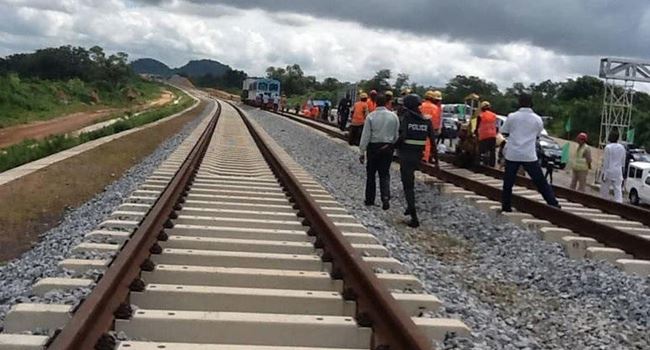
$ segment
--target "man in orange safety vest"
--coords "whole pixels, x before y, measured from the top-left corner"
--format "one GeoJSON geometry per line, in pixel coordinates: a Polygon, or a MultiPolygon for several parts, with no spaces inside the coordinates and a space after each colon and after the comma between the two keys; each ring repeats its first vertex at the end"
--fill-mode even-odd
{"type": "Polygon", "coordinates": [[[491,111],[491,104],[487,100],[480,103],[481,112],[477,120],[476,132],[479,142],[479,153],[482,163],[494,167],[496,163],[496,147],[497,125],[496,127],[497,118],[496,114],[491,111]],[[487,153],[487,157],[483,156],[487,153]]]}
{"type": "MultiPolygon", "coordinates": [[[[442,94],[438,91],[432,91],[430,90],[425,93],[425,98],[419,110],[426,119],[431,119],[435,134],[439,135],[441,131],[441,113],[440,102],[442,99],[442,94]]],[[[432,162],[433,158],[432,154],[437,155],[437,149],[434,147],[436,140],[427,139],[424,150],[422,159],[427,162],[432,162]]]]}
{"type": "Polygon", "coordinates": [[[353,107],[352,118],[350,125],[350,129],[348,137],[348,141],[350,145],[359,145],[366,117],[369,113],[368,100],[368,95],[365,93],[361,93],[359,96],[360,100],[356,102],[353,107]]]}

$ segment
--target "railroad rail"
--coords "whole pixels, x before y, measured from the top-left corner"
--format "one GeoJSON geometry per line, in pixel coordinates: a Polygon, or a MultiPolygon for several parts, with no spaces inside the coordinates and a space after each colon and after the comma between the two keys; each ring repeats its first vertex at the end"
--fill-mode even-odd
{"type": "Polygon", "coordinates": [[[470,330],[458,320],[425,317],[425,313],[436,310],[442,304],[436,297],[423,292],[424,286],[414,276],[403,273],[404,267],[361,225],[236,106],[219,103],[213,115],[176,152],[89,237],[101,237],[101,243],[84,242],[75,249],[114,253],[113,261],[73,259],[64,260],[61,265],[80,274],[94,268],[104,271],[98,281],[83,278],[43,279],[34,286],[35,293],[44,294],[51,290],[90,286],[92,291],[75,310],[71,305],[17,304],[7,316],[4,333],[0,335],[0,349],[110,349],[131,350],[172,349],[241,350],[432,349],[431,339],[443,340],[449,332],[468,336],[470,330]],[[48,330],[50,336],[23,334],[48,330]],[[117,339],[116,334],[126,335],[126,339],[117,339]]]}
{"type": "MultiPolygon", "coordinates": [[[[532,191],[535,187],[531,180],[520,176],[517,180],[518,187],[513,193],[512,206],[520,212],[527,213],[565,229],[596,240],[595,245],[602,244],[621,250],[629,257],[642,260],[634,262],[646,266],[650,256],[650,210],[613,202],[558,186],[553,187],[564,209],[559,209],[548,206],[541,200],[541,196],[532,191]]],[[[424,161],[421,165],[421,171],[445,182],[450,183],[489,199],[495,207],[501,199],[500,181],[489,183],[489,179],[495,180],[503,178],[503,172],[485,166],[470,170],[458,168],[449,163],[441,162],[439,169],[424,161]],[[476,173],[484,175],[477,177],[476,173]]],[[[274,112],[277,114],[325,133],[335,138],[347,140],[346,134],[328,123],[286,113],[274,112]]]]}

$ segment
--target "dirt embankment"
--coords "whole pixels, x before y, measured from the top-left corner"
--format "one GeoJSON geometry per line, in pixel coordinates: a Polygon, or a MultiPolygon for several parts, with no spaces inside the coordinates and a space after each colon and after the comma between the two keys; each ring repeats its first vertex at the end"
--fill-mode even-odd
{"type": "Polygon", "coordinates": [[[160,143],[180,131],[186,123],[198,117],[207,104],[203,101],[197,107],[183,115],[128,135],[52,165],[16,180],[0,186],[0,251],[0,262],[16,257],[31,247],[38,239],[39,235],[57,225],[63,216],[65,209],[78,206],[91,198],[109,184],[156,149],[160,143]]]}
{"type": "MultiPolygon", "coordinates": [[[[0,148],[4,148],[21,142],[27,139],[42,139],[52,135],[63,134],[71,132],[104,120],[115,113],[121,113],[130,109],[125,108],[109,108],[88,112],[80,112],[67,115],[58,118],[0,129],[0,148]]],[[[172,92],[165,90],[158,99],[147,103],[134,109],[140,110],[162,106],[168,104],[175,98],[172,92]]]]}

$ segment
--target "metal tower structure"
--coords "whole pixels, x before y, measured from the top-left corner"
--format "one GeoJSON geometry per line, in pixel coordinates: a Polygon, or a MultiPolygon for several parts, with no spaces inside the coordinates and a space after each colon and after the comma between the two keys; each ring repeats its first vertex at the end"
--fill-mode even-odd
{"type": "Polygon", "coordinates": [[[602,58],[600,64],[599,77],[605,80],[605,87],[600,130],[599,146],[604,147],[607,143],[608,137],[611,131],[617,130],[621,138],[627,140],[627,133],[630,129],[632,113],[634,90],[634,86],[635,82],[643,82],[650,83],[650,63],[618,58],[602,58]]]}

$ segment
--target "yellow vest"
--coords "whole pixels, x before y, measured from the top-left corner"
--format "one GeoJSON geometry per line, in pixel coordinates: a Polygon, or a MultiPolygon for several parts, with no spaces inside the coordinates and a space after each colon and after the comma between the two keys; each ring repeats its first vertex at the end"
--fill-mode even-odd
{"type": "Polygon", "coordinates": [[[587,145],[583,145],[578,147],[576,153],[575,159],[573,161],[572,169],[576,171],[588,171],[588,165],[587,161],[584,156],[584,154],[588,146],[587,145]]]}

